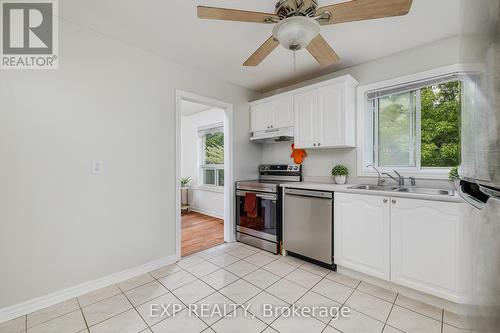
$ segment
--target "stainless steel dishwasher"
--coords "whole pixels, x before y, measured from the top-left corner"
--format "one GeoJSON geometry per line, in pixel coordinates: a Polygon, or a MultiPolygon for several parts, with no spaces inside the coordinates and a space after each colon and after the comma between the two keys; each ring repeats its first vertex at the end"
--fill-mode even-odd
{"type": "Polygon", "coordinates": [[[333,254],[333,193],[329,192],[299,189],[287,188],[284,191],[283,242],[286,250],[291,254],[334,269],[333,254]]]}

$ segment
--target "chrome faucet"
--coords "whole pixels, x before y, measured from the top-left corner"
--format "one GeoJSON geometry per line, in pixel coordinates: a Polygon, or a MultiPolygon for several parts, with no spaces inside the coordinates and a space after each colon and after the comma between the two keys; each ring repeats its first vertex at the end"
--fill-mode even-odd
{"type": "Polygon", "coordinates": [[[410,187],[415,187],[416,185],[416,181],[414,177],[409,177],[410,187]]]}
{"type": "Polygon", "coordinates": [[[372,164],[368,165],[367,166],[367,167],[371,167],[378,173],[378,177],[377,186],[381,186],[384,185],[385,181],[385,179],[381,179],[381,174],[377,168],[372,164]]]}
{"type": "Polygon", "coordinates": [[[393,170],[393,172],[398,176],[396,177],[388,173],[383,173],[383,175],[386,175],[398,183],[399,186],[403,186],[405,185],[405,181],[403,176],[396,170],[393,170]]]}

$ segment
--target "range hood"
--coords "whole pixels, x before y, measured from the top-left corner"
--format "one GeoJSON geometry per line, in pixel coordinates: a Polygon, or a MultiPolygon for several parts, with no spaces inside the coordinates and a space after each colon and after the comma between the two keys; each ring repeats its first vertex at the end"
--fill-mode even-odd
{"type": "Polygon", "coordinates": [[[271,129],[260,131],[252,132],[251,135],[250,140],[254,142],[261,143],[274,143],[279,142],[294,141],[294,127],[281,127],[283,128],[271,129]]]}

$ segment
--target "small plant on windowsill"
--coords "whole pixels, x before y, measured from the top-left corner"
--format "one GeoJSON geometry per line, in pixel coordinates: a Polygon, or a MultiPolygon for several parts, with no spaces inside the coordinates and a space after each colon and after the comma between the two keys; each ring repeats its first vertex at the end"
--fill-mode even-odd
{"type": "Polygon", "coordinates": [[[459,186],[460,179],[458,171],[458,166],[454,166],[456,167],[451,168],[450,173],[449,171],[448,178],[455,183],[454,184],[454,185],[457,190],[459,186]]]}
{"type": "Polygon", "coordinates": [[[346,182],[346,178],[349,174],[349,170],[346,166],[342,165],[335,165],[337,166],[333,167],[331,174],[333,175],[337,184],[345,184],[346,182]]]}
{"type": "Polygon", "coordinates": [[[459,177],[458,171],[458,167],[456,166],[452,168],[451,169],[448,175],[448,178],[453,181],[461,179],[459,177]]]}
{"type": "Polygon", "coordinates": [[[181,179],[181,187],[188,187],[191,181],[191,178],[189,177],[184,177],[182,178],[181,179]]]}

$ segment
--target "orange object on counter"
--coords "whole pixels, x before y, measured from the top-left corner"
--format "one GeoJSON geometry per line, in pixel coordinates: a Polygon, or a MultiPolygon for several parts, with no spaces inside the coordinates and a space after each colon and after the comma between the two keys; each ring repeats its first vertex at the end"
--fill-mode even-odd
{"type": "Polygon", "coordinates": [[[307,153],[302,149],[295,149],[295,145],[293,144],[291,145],[292,151],[292,152],[290,156],[294,160],[295,164],[302,164],[305,158],[306,156],[307,158],[307,153]]]}

